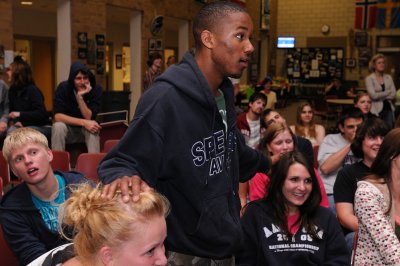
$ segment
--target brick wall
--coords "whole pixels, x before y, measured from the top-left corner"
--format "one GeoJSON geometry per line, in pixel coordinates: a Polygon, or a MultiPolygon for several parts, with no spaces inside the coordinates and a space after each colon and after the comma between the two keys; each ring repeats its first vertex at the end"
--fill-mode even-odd
{"type": "MultiPolygon", "coordinates": [[[[13,50],[13,37],[12,16],[12,5],[11,0],[0,0],[0,45],[4,45],[4,50],[13,50]]],[[[0,65],[1,63],[4,67],[8,67],[4,65],[4,59],[0,57],[0,65]]],[[[1,77],[4,72],[0,74],[0,79],[1,77]]]]}

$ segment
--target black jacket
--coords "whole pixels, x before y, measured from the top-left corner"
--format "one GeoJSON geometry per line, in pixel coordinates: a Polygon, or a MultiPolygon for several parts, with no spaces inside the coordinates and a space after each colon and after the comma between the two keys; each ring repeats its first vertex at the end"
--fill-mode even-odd
{"type": "MultiPolygon", "coordinates": [[[[42,218],[40,213],[32,201],[31,192],[26,184],[22,183],[5,194],[0,203],[0,220],[5,239],[19,260],[20,265],[26,265],[41,255],[54,248],[69,241],[61,238],[58,232],[50,230],[46,225],[42,218]]],[[[89,182],[83,175],[77,172],[63,172],[55,171],[55,173],[64,177],[66,184],[65,198],[68,199],[71,193],[67,185],[89,182]]]]}
{"type": "Polygon", "coordinates": [[[344,237],[338,222],[335,216],[329,209],[319,206],[317,211],[318,223],[318,235],[322,238],[317,240],[312,239],[310,235],[304,232],[302,225],[291,239],[285,239],[284,234],[275,224],[274,219],[274,211],[271,203],[264,200],[250,202],[242,219],[243,235],[244,233],[242,248],[235,256],[236,265],[256,266],[295,265],[334,265],[341,266],[350,265],[350,258],[344,237]]]}
{"type": "Polygon", "coordinates": [[[74,80],[76,76],[80,71],[84,71],[84,73],[88,73],[88,76],[92,89],[91,91],[83,96],[84,101],[88,107],[92,112],[92,116],[91,119],[94,120],[100,110],[101,105],[101,101],[102,89],[96,82],[94,75],[88,70],[86,66],[79,62],[74,62],[71,66],[68,80],[61,82],[58,86],[56,90],[53,105],[53,114],[62,113],[72,117],[83,118],[82,114],[80,110],[74,93],[75,89],[74,80]]]}
{"type": "Polygon", "coordinates": [[[225,97],[227,117],[227,131],[217,107],[216,102],[209,86],[191,53],[186,53],[181,63],[171,67],[157,79],[152,87],[144,93],[138,104],[135,115],[130,127],[116,147],[105,158],[98,168],[103,183],[109,183],[119,177],[137,175],[167,197],[171,203],[172,209],[167,221],[168,234],[166,242],[167,250],[209,258],[225,258],[233,255],[240,236],[239,212],[240,206],[238,192],[239,176],[243,181],[250,178],[258,171],[266,171],[270,165],[268,159],[256,151],[246,146],[243,138],[236,127],[236,116],[234,108],[233,87],[229,80],[225,79],[220,87],[225,97]]]}
{"type": "Polygon", "coordinates": [[[49,116],[45,108],[43,95],[39,89],[33,84],[23,87],[11,86],[9,90],[9,111],[11,112],[16,111],[20,112],[20,116],[15,122],[19,121],[24,126],[42,126],[50,123],[49,116]]]}

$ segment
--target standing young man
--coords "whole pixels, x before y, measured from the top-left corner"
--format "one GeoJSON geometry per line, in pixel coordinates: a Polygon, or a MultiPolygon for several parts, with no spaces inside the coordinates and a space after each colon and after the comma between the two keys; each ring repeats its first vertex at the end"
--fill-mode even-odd
{"type": "Polygon", "coordinates": [[[69,185],[88,182],[82,175],[76,172],[65,172],[53,171],[50,163],[54,157],[48,146],[47,138],[42,134],[34,129],[28,127],[24,127],[15,130],[5,138],[2,152],[10,167],[14,174],[24,182],[15,187],[6,194],[2,199],[0,205],[0,220],[5,239],[19,260],[20,265],[26,265],[41,255],[54,248],[60,245],[69,241],[60,237],[58,230],[58,211],[59,205],[65,201],[70,195],[69,185]]]}
{"type": "Polygon", "coordinates": [[[167,219],[168,235],[166,241],[170,265],[232,265],[234,253],[240,241],[241,230],[239,220],[240,204],[238,194],[239,176],[242,182],[250,178],[258,171],[266,172],[270,164],[269,160],[260,153],[246,146],[242,137],[235,124],[236,120],[234,105],[233,86],[227,77],[240,77],[243,71],[248,65],[249,58],[254,49],[250,41],[253,29],[252,20],[242,7],[230,2],[217,1],[205,6],[194,19],[193,28],[196,47],[196,54],[186,53],[180,64],[169,67],[156,81],[140,100],[130,127],[116,148],[107,155],[99,167],[99,173],[103,182],[110,185],[104,186],[104,197],[112,197],[116,189],[120,189],[124,200],[129,200],[129,191],[137,195],[139,191],[148,189],[147,184],[164,194],[171,203],[171,213],[167,219]]]}
{"type": "Polygon", "coordinates": [[[102,88],[96,82],[94,76],[86,66],[79,62],[75,62],[71,66],[68,80],[61,82],[58,86],[56,91],[53,105],[54,119],[55,122],[52,127],[52,137],[51,141],[53,150],[65,150],[65,143],[76,143],[85,142],[89,153],[96,153],[100,152],[100,139],[99,134],[101,127],[95,120],[100,109],[102,88]]]}
{"type": "Polygon", "coordinates": [[[263,94],[259,92],[254,92],[256,93],[252,94],[249,100],[249,108],[248,112],[240,114],[237,119],[237,126],[244,137],[246,144],[250,147],[254,149],[258,146],[260,141],[262,132],[265,130],[261,125],[261,119],[260,119],[267,101],[267,97],[263,94]]]}

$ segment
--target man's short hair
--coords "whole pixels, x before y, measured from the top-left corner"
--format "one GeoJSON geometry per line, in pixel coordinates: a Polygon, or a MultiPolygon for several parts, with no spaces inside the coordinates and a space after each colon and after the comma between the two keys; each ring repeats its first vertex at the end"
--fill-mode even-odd
{"type": "Polygon", "coordinates": [[[364,154],[362,148],[362,144],[365,138],[368,137],[374,138],[379,136],[384,137],[390,130],[389,126],[381,119],[377,117],[371,117],[367,119],[358,127],[356,134],[356,135],[351,145],[351,149],[354,155],[359,158],[363,158],[364,154]]]}
{"type": "Polygon", "coordinates": [[[258,92],[256,92],[252,94],[249,99],[249,103],[252,103],[260,99],[264,101],[266,104],[267,100],[267,96],[265,94],[258,92]]]}
{"type": "Polygon", "coordinates": [[[339,122],[339,124],[342,126],[344,126],[345,119],[346,120],[351,118],[356,119],[363,119],[364,117],[363,113],[362,112],[359,108],[355,107],[350,107],[346,109],[342,112],[339,122]]]}
{"type": "Polygon", "coordinates": [[[4,157],[7,162],[11,162],[11,154],[14,149],[19,148],[30,143],[34,143],[42,145],[45,149],[49,149],[48,141],[45,135],[34,129],[27,127],[23,127],[17,129],[10,134],[5,138],[2,151],[4,157]]]}
{"type": "Polygon", "coordinates": [[[216,27],[216,25],[219,25],[222,19],[229,14],[239,12],[246,12],[244,8],[239,5],[235,3],[223,1],[217,1],[206,5],[198,12],[194,19],[193,24],[193,33],[195,42],[195,46],[198,50],[202,45],[201,36],[201,32],[205,30],[210,30],[210,31],[216,27]]]}
{"type": "Polygon", "coordinates": [[[272,83],[272,78],[270,76],[266,76],[268,77],[265,77],[261,84],[262,89],[263,89],[265,85],[269,82],[272,83]]]}
{"type": "Polygon", "coordinates": [[[151,67],[156,59],[162,59],[162,58],[161,54],[157,52],[154,52],[150,54],[148,58],[147,63],[148,67],[151,67]]]}

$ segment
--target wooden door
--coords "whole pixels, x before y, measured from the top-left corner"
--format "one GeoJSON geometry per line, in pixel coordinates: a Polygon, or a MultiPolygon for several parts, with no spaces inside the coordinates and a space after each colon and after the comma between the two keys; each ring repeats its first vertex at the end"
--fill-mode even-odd
{"type": "Polygon", "coordinates": [[[37,86],[42,92],[44,96],[46,109],[50,112],[52,110],[53,100],[55,88],[55,63],[54,56],[55,58],[54,47],[54,40],[32,40],[32,44],[31,49],[32,49],[31,58],[31,65],[35,82],[37,86]]]}

